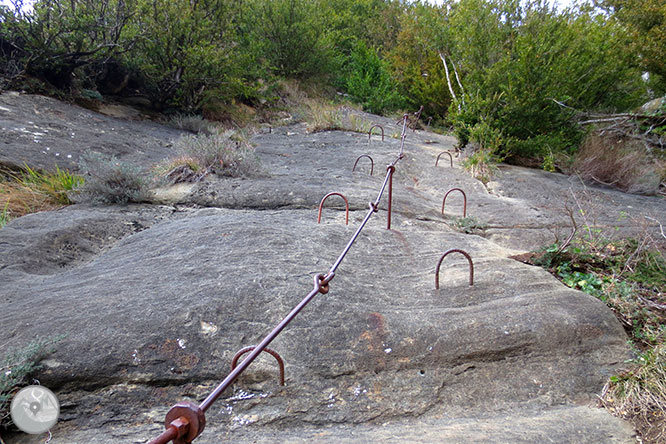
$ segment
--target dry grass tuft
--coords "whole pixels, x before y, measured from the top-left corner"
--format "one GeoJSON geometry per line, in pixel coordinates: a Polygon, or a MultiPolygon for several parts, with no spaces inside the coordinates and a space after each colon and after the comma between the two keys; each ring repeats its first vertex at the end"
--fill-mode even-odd
{"type": "Polygon", "coordinates": [[[357,132],[366,134],[374,123],[355,113],[353,109],[342,105],[333,105],[324,103],[314,100],[306,100],[306,106],[305,117],[308,132],[312,133],[324,131],[332,131],[336,130],[357,132]]]}
{"type": "Polygon", "coordinates": [[[604,388],[600,397],[600,402],[612,413],[630,421],[637,427],[645,443],[666,443],[666,344],[661,344],[644,353],[634,360],[631,368],[610,379],[604,388]]]}
{"type": "Polygon", "coordinates": [[[261,166],[252,146],[248,143],[248,135],[234,130],[229,130],[208,135],[201,134],[181,137],[175,144],[177,157],[170,159],[154,168],[155,175],[169,183],[198,182],[211,173],[221,176],[240,177],[250,177],[262,174],[261,166]]]}
{"type": "Polygon", "coordinates": [[[640,141],[631,139],[616,135],[602,135],[598,133],[592,133],[587,138],[576,156],[573,167],[576,172],[586,181],[592,181],[617,188],[630,193],[651,195],[658,193],[660,184],[666,177],[666,162],[651,155],[640,141]]]}
{"type": "Polygon", "coordinates": [[[71,203],[69,195],[75,188],[83,183],[83,178],[57,168],[55,172],[51,173],[41,172],[26,166],[20,171],[7,174],[7,178],[0,178],[0,228],[4,226],[10,219],[19,217],[31,213],[52,210],[71,203]]]}

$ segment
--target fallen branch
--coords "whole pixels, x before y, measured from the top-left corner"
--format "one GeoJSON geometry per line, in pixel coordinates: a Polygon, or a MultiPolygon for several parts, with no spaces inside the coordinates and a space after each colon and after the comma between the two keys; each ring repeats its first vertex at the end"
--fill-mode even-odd
{"type": "Polygon", "coordinates": [[[655,302],[645,298],[637,294],[637,298],[646,305],[652,308],[660,310],[666,310],[666,304],[659,304],[655,302]]]}
{"type": "MultiPolygon", "coordinates": [[[[654,218],[647,216],[643,216],[647,219],[651,220],[655,222],[659,225],[661,234],[666,240],[666,235],[664,231],[664,228],[660,221],[654,218]]],[[[663,194],[665,193],[660,193],[663,194]]]]}

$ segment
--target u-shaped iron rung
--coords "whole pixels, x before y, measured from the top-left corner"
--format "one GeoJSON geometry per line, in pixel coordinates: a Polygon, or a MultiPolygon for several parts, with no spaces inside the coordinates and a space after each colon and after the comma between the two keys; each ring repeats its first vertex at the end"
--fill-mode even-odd
{"type": "MultiPolygon", "coordinates": [[[[280,385],[285,386],[285,369],[284,362],[280,356],[277,352],[269,348],[265,348],[261,351],[271,354],[275,358],[278,363],[279,369],[280,385]]],[[[232,371],[236,368],[239,358],[243,355],[254,350],[257,346],[248,346],[238,351],[233,358],[231,366],[232,371]]]]}
{"type": "Polygon", "coordinates": [[[322,222],[321,221],[322,211],[323,205],[327,198],[331,196],[335,195],[339,196],[344,200],[346,208],[346,225],[348,225],[349,215],[349,206],[347,198],[342,194],[337,192],[331,192],[324,196],[321,201],[319,205],[318,216],[318,223],[322,222]]]}
{"type": "Polygon", "coordinates": [[[354,172],[359,160],[364,157],[369,159],[371,163],[371,169],[370,174],[372,177],[374,168],[374,163],[373,158],[366,154],[363,154],[358,157],[357,158],[355,162],[353,167],[352,172],[354,172]]]}
{"type": "Polygon", "coordinates": [[[447,151],[446,151],[439,153],[437,157],[435,166],[438,166],[438,161],[439,163],[440,158],[443,154],[447,154],[450,158],[450,166],[453,167],[453,159],[451,153],[447,151]]]}
{"type": "Polygon", "coordinates": [[[381,125],[377,124],[375,124],[369,129],[368,136],[368,143],[370,143],[372,132],[373,129],[375,128],[379,128],[381,131],[382,142],[384,142],[384,129],[381,125]]]}
{"type": "Polygon", "coordinates": [[[432,116],[429,116],[427,120],[427,123],[426,128],[429,128],[431,122],[433,118],[432,116]]]}
{"type": "Polygon", "coordinates": [[[466,217],[467,198],[465,193],[462,189],[458,188],[451,188],[445,195],[443,199],[442,210],[442,215],[444,215],[445,207],[446,200],[449,194],[454,191],[458,191],[462,193],[464,201],[463,216],[463,218],[466,217]]]}
{"type": "Polygon", "coordinates": [[[471,256],[466,252],[460,249],[450,249],[443,254],[440,258],[438,263],[436,267],[435,276],[435,289],[439,289],[439,275],[442,262],[446,256],[450,254],[455,252],[460,253],[465,256],[469,263],[469,285],[473,287],[474,277],[474,267],[471,256]]]}

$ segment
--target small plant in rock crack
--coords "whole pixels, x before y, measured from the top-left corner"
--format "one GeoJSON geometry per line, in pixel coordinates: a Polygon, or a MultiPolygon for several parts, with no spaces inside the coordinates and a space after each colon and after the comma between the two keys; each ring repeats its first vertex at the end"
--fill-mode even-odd
{"type": "Polygon", "coordinates": [[[169,183],[198,182],[211,173],[222,176],[239,177],[254,176],[261,173],[260,163],[252,147],[248,142],[246,135],[231,130],[207,135],[201,134],[194,136],[186,135],[176,141],[175,145],[178,156],[156,166],[155,171],[156,175],[169,183]]]}
{"type": "Polygon", "coordinates": [[[488,226],[484,223],[480,221],[474,216],[469,216],[467,217],[453,217],[453,224],[456,230],[468,234],[478,234],[483,232],[488,226]]]}
{"type": "Polygon", "coordinates": [[[148,183],[141,169],[131,164],[121,161],[114,157],[94,152],[88,152],[81,157],[80,164],[80,169],[85,172],[85,183],[80,187],[76,189],[75,198],[76,202],[89,202],[95,204],[107,204],[137,202],[144,202],[150,200],[150,193],[148,189],[148,183]]]}
{"type": "Polygon", "coordinates": [[[9,206],[9,202],[8,200],[5,204],[4,208],[0,212],[0,228],[2,228],[8,223],[10,219],[9,210],[8,211],[9,206]]]}
{"type": "Polygon", "coordinates": [[[11,424],[9,408],[11,403],[11,399],[18,390],[30,383],[30,378],[35,372],[41,368],[40,362],[45,356],[54,351],[54,345],[58,342],[62,340],[65,336],[58,336],[52,339],[37,340],[30,343],[24,347],[19,349],[9,350],[0,363],[0,428],[6,428],[11,424]]]}

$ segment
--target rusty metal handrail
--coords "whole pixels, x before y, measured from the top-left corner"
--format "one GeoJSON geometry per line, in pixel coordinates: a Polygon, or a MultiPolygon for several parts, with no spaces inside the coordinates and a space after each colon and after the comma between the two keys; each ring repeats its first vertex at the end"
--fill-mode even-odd
{"type": "Polygon", "coordinates": [[[451,153],[448,151],[443,151],[445,152],[440,152],[437,157],[436,160],[435,166],[437,167],[441,156],[444,154],[447,154],[450,158],[450,166],[453,167],[453,159],[451,153]]]}
{"type": "MultiPolygon", "coordinates": [[[[278,363],[280,380],[280,385],[285,386],[285,367],[284,362],[280,355],[275,351],[269,348],[264,348],[263,351],[271,355],[275,358],[278,363]]],[[[236,368],[239,358],[243,355],[254,350],[257,346],[249,346],[244,348],[243,348],[236,353],[232,359],[231,368],[233,370],[236,368]]]]}
{"type": "Polygon", "coordinates": [[[266,337],[259,343],[239,365],[228,374],[225,378],[201,404],[197,405],[190,402],[181,402],[170,409],[166,416],[165,423],[166,430],[147,444],[165,444],[172,441],[176,444],[189,444],[204,431],[205,423],[205,413],[221,395],[239,376],[268,346],[316,295],[328,293],[330,281],[335,277],[335,273],[358,238],[360,234],[374,213],[378,212],[379,203],[387,186],[391,182],[395,166],[404,156],[404,141],[406,134],[406,116],[403,122],[402,140],[399,154],[387,167],[387,174],[375,200],[369,203],[369,210],[359,226],[337,259],[333,264],[326,275],[318,274],[314,276],[314,287],[266,337]]]}
{"type": "Polygon", "coordinates": [[[445,207],[446,200],[449,194],[454,191],[458,191],[463,194],[464,203],[463,214],[463,218],[466,217],[467,202],[467,198],[465,193],[462,189],[458,188],[452,188],[446,193],[443,199],[442,209],[441,211],[442,215],[444,215],[445,207]]]}
{"type": "Polygon", "coordinates": [[[440,269],[442,262],[446,256],[450,254],[455,252],[463,254],[467,259],[469,263],[469,272],[470,270],[469,279],[469,285],[473,287],[474,277],[474,268],[471,256],[463,250],[459,249],[450,249],[443,254],[440,258],[436,267],[435,276],[435,289],[439,289],[439,275],[440,269]]]}
{"type": "Polygon", "coordinates": [[[343,194],[336,192],[331,192],[324,196],[321,201],[319,205],[318,214],[318,218],[317,223],[321,222],[322,211],[324,202],[329,198],[329,197],[334,195],[339,196],[343,199],[345,203],[346,213],[346,222],[345,220],[346,225],[348,225],[349,219],[349,204],[347,199],[343,194]]]}
{"type": "Polygon", "coordinates": [[[375,124],[369,129],[368,136],[368,142],[369,144],[371,140],[372,130],[375,128],[379,128],[381,131],[382,142],[384,142],[385,137],[384,130],[383,126],[379,125],[380,124],[375,124]]]}
{"type": "Polygon", "coordinates": [[[374,167],[374,162],[371,156],[370,156],[366,154],[361,154],[363,155],[358,156],[355,162],[353,167],[352,172],[354,172],[356,167],[358,163],[361,158],[367,158],[370,160],[371,164],[371,169],[370,173],[371,177],[373,175],[374,167]]]}

